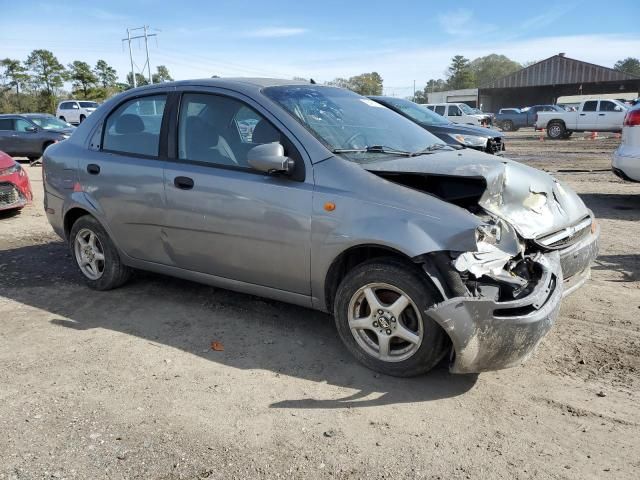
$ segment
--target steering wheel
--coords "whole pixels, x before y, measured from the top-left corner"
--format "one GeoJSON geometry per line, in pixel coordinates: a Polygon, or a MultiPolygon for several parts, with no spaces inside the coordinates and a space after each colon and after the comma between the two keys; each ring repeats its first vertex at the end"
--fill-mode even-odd
{"type": "Polygon", "coordinates": [[[345,148],[361,148],[360,146],[354,145],[354,141],[359,137],[361,137],[363,141],[363,143],[362,147],[366,147],[366,139],[363,133],[361,132],[357,132],[352,135],[344,142],[345,148]]]}

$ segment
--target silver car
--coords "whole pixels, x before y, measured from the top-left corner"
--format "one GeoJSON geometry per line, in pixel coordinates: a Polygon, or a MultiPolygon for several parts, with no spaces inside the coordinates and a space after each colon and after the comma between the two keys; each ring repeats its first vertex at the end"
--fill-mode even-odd
{"type": "Polygon", "coordinates": [[[71,253],[90,287],[104,291],[124,284],[133,269],[143,269],[301,305],[333,314],[340,336],[351,353],[366,366],[389,375],[408,376],[427,372],[449,353],[451,371],[463,374],[516,366],[528,357],[553,325],[563,297],[587,281],[597,250],[599,231],[592,214],[572,190],[544,172],[470,149],[455,150],[416,124],[373,101],[346,90],[300,82],[263,79],[208,79],[154,85],[131,90],[109,100],[83,122],[69,140],[47,148],[44,161],[45,207],[52,228],[69,243],[71,253]]]}

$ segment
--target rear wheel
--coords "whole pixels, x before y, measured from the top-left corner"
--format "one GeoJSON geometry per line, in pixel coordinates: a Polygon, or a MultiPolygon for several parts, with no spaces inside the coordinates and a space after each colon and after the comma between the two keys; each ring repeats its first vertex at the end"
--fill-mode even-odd
{"type": "Polygon", "coordinates": [[[442,328],[424,313],[437,301],[437,296],[422,272],[415,265],[390,258],[379,258],[359,264],[344,277],[337,291],[334,313],[337,328],[343,342],[356,359],[370,368],[387,375],[406,377],[425,373],[434,367],[449,350],[449,340],[442,328]]]}
{"type": "Polygon", "coordinates": [[[95,218],[89,215],[81,216],[73,225],[69,237],[69,244],[71,253],[90,288],[98,290],[107,290],[119,287],[127,281],[131,273],[131,269],[122,263],[118,251],[105,230],[95,218]]]}
{"type": "Polygon", "coordinates": [[[501,123],[501,129],[504,131],[514,131],[514,126],[513,122],[509,120],[506,120],[501,123]]]}
{"type": "Polygon", "coordinates": [[[565,138],[566,130],[564,123],[556,121],[557,122],[552,122],[548,124],[547,129],[547,136],[552,139],[558,139],[565,138]]]}

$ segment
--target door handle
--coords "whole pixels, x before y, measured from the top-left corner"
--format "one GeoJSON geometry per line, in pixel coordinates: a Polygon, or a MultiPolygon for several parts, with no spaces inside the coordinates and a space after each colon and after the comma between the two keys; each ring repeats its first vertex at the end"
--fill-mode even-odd
{"type": "Polygon", "coordinates": [[[586,114],[584,113],[582,113],[578,115],[582,116],[586,116],[586,114]]]}
{"type": "Polygon", "coordinates": [[[100,172],[100,166],[96,164],[88,164],[87,167],[87,172],[92,175],[98,175],[100,172]]]}
{"type": "Polygon", "coordinates": [[[605,116],[605,113],[599,113],[601,114],[597,114],[600,116],[605,116]]]}
{"type": "Polygon", "coordinates": [[[193,179],[188,177],[183,176],[179,176],[174,178],[174,186],[180,189],[185,190],[189,190],[193,188],[194,187],[194,183],[193,179]]]}

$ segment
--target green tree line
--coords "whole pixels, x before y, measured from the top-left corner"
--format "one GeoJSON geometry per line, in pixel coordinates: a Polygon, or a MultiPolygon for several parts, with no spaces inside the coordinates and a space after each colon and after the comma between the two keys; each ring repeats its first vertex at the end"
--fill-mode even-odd
{"type": "MultiPolygon", "coordinates": [[[[24,61],[8,58],[0,60],[0,113],[31,112],[43,112],[54,113],[58,102],[70,98],[103,101],[115,94],[133,87],[133,76],[129,72],[125,83],[119,82],[117,71],[104,60],[99,59],[93,67],[86,62],[77,60],[64,66],[51,51],[44,49],[36,49],[30,53],[24,61]],[[71,85],[71,91],[64,90],[67,84],[71,85]]],[[[154,83],[173,80],[166,66],[160,64],[152,77],[154,83]]],[[[136,82],[138,86],[148,84],[148,79],[140,74],[136,74],[136,82]]]]}

